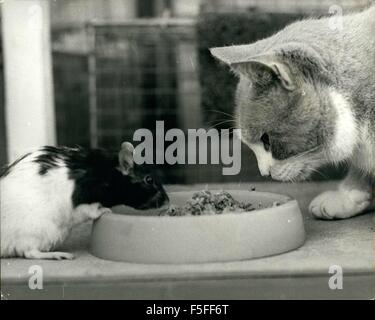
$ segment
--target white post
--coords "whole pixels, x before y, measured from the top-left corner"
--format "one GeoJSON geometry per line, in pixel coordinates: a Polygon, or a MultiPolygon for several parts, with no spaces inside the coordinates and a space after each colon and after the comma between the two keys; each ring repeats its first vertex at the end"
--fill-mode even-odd
{"type": "Polygon", "coordinates": [[[5,93],[5,115],[7,138],[8,160],[12,161],[25,152],[43,145],[52,145],[56,143],[52,72],[50,36],[49,0],[7,0],[2,2],[2,10],[5,93]]]}

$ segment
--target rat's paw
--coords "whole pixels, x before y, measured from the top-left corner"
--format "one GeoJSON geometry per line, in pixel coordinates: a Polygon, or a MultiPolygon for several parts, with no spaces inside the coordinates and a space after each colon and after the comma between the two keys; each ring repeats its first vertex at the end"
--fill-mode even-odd
{"type": "Polygon", "coordinates": [[[91,220],[95,220],[99,218],[104,214],[113,212],[111,210],[111,209],[104,207],[99,203],[93,203],[89,204],[82,204],[77,207],[73,215],[74,219],[74,224],[78,224],[87,221],[91,220]]]}
{"type": "Polygon", "coordinates": [[[74,259],[74,255],[69,253],[63,252],[51,252],[52,256],[52,259],[57,260],[72,260],[74,259]]]}
{"type": "Polygon", "coordinates": [[[38,250],[34,249],[35,250],[31,250],[24,252],[24,257],[28,259],[37,259],[60,260],[70,260],[74,259],[74,255],[69,253],[63,252],[42,252],[38,250]]]}
{"type": "Polygon", "coordinates": [[[101,211],[98,213],[100,213],[99,217],[105,214],[112,213],[112,210],[110,208],[102,207],[98,210],[101,211]]]}
{"type": "Polygon", "coordinates": [[[367,192],[356,190],[340,190],[336,191],[328,191],[321,194],[314,199],[311,203],[309,207],[309,211],[316,217],[322,219],[342,219],[349,218],[358,214],[362,212],[370,205],[371,199],[371,195],[367,192]]]}
{"type": "Polygon", "coordinates": [[[94,203],[96,204],[91,204],[90,213],[90,218],[95,220],[96,219],[100,218],[103,214],[110,213],[112,212],[110,208],[103,207],[98,203],[94,203]]]}

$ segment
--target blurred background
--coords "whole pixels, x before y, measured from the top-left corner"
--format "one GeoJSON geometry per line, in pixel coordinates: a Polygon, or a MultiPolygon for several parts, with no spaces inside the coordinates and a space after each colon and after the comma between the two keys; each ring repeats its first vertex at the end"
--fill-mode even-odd
{"type": "MultiPolygon", "coordinates": [[[[369,0],[345,0],[341,1],[319,0],[101,0],[62,0],[52,1],[16,0],[24,5],[41,5],[44,11],[48,10],[49,19],[47,40],[52,57],[51,63],[52,79],[51,108],[53,108],[52,124],[55,134],[54,140],[58,145],[94,147],[117,149],[123,140],[132,140],[133,132],[139,128],[155,129],[155,120],[164,120],[166,128],[230,128],[233,124],[227,121],[233,113],[233,94],[236,82],[225,66],[220,65],[209,55],[208,47],[248,43],[269,36],[294,20],[313,15],[328,15],[330,6],[339,4],[346,11],[362,8],[369,4],[369,0]]],[[[227,181],[241,182],[262,180],[258,172],[256,161],[251,152],[243,144],[242,153],[242,170],[239,176],[222,176],[220,165],[181,165],[157,167],[164,181],[168,183],[221,182],[227,181]]],[[[12,129],[14,117],[27,117],[27,111],[33,105],[25,105],[17,112],[5,108],[12,97],[5,97],[6,79],[14,75],[3,76],[7,65],[7,58],[3,59],[2,40],[0,46],[0,165],[4,165],[11,157],[7,143],[18,143],[6,136],[12,129]]],[[[340,174],[332,167],[313,179],[339,178],[340,174]]],[[[5,18],[0,32],[3,39],[11,39],[9,23],[5,18]]],[[[7,52],[10,58],[12,52],[10,48],[7,52]]],[[[15,93],[22,95],[26,91],[15,93]]]]}

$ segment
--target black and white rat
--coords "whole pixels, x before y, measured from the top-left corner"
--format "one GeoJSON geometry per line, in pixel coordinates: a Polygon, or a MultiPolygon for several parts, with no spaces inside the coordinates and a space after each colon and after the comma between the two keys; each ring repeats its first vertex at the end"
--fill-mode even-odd
{"type": "Polygon", "coordinates": [[[133,158],[134,149],[131,143],[124,141],[118,154],[112,154],[105,150],[46,146],[34,152],[28,153],[7,167],[0,174],[1,244],[1,257],[23,257],[33,259],[72,259],[74,255],[64,252],[51,252],[67,238],[73,226],[86,221],[97,219],[103,214],[110,211],[110,207],[123,204],[138,209],[145,209],[162,206],[168,203],[168,197],[162,186],[145,168],[134,163],[133,158]]]}

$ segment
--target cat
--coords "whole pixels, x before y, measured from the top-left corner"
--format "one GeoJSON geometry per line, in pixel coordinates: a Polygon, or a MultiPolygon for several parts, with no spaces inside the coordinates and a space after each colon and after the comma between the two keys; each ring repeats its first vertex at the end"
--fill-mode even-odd
{"type": "Polygon", "coordinates": [[[211,54],[222,62],[228,65],[239,79],[235,96],[235,115],[237,127],[241,129],[241,140],[252,149],[256,156],[260,173],[281,181],[300,181],[306,179],[321,166],[330,163],[336,164],[344,162],[349,164],[348,175],[340,184],[337,190],[324,192],[313,199],[308,210],[319,219],[340,219],[347,218],[360,214],[371,206],[375,173],[375,5],[360,12],[352,13],[341,17],[342,28],[333,28],[332,20],[339,17],[329,17],[296,21],[271,37],[250,44],[221,47],[210,49],[211,54]]]}

